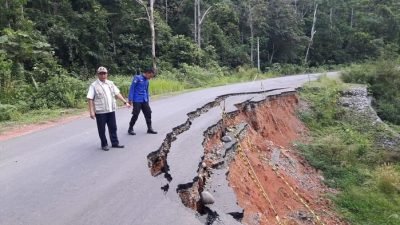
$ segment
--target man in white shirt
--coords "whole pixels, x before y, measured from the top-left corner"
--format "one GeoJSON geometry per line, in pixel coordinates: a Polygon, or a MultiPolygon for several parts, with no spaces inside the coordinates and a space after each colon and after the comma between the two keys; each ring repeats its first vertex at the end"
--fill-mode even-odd
{"type": "Polygon", "coordinates": [[[117,129],[115,113],[116,109],[116,101],[115,97],[123,101],[125,105],[129,107],[130,105],[120,93],[120,90],[115,86],[113,82],[108,80],[108,72],[106,68],[101,66],[97,69],[97,73],[98,79],[91,84],[89,88],[87,96],[89,108],[90,116],[92,119],[96,119],[97,123],[98,132],[101,142],[101,146],[102,150],[107,151],[109,150],[107,139],[105,133],[105,126],[107,125],[109,132],[110,139],[111,143],[111,147],[116,148],[124,148],[124,145],[120,145],[117,135],[117,129]]]}

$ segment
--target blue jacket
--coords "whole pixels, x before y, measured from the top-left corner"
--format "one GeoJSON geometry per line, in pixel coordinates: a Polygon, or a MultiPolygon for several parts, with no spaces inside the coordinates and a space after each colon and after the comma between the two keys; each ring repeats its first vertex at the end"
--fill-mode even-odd
{"type": "Polygon", "coordinates": [[[129,101],[136,102],[149,102],[149,80],[141,74],[134,76],[129,92],[129,96],[128,97],[129,101]]]}

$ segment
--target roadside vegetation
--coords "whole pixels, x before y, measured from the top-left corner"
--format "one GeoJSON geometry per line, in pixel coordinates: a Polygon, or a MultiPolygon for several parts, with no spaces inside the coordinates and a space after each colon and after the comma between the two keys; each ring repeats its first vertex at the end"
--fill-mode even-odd
{"type": "MultiPolygon", "coordinates": [[[[63,117],[67,115],[73,115],[81,113],[87,109],[86,96],[88,85],[96,79],[94,74],[91,79],[84,80],[65,75],[65,71],[58,76],[53,77],[44,83],[36,82],[32,85],[24,81],[14,81],[5,77],[0,77],[0,82],[4,83],[0,100],[0,133],[10,127],[25,124],[38,123],[63,117]]],[[[221,67],[217,67],[206,69],[196,66],[183,65],[181,69],[161,70],[157,77],[150,82],[150,91],[152,96],[171,94],[197,88],[209,87],[241,82],[263,79],[276,76],[279,74],[293,74],[301,72],[314,71],[325,71],[323,67],[319,68],[295,67],[289,65],[277,67],[270,71],[265,73],[259,72],[253,68],[240,67],[235,70],[231,70],[221,67]]],[[[115,82],[124,96],[128,95],[132,79],[132,75],[128,75],[114,74],[110,73],[109,79],[115,82]]],[[[6,68],[11,66],[7,61],[0,61],[6,68]]],[[[11,70],[6,72],[11,74],[11,70]]]]}
{"type": "MultiPolygon", "coordinates": [[[[309,104],[306,110],[300,110],[299,115],[309,128],[312,139],[309,143],[303,143],[299,145],[300,150],[313,167],[323,172],[325,184],[340,191],[337,195],[331,196],[335,203],[339,212],[352,224],[373,225],[379,224],[394,225],[400,224],[400,146],[389,149],[383,145],[382,141],[393,137],[393,132],[398,132],[397,125],[393,125],[391,130],[385,123],[376,123],[361,116],[349,115],[338,103],[341,91],[349,85],[337,80],[322,78],[317,82],[313,82],[305,86],[300,92],[301,98],[309,104]]],[[[344,76],[344,80],[357,82],[366,81],[375,76],[374,83],[368,84],[373,93],[379,93],[381,85],[386,84],[389,77],[393,83],[399,82],[399,73],[394,65],[387,62],[381,62],[371,65],[354,65],[350,66],[344,76]],[[372,68],[385,68],[384,70],[371,72],[372,68]]],[[[389,108],[384,104],[378,104],[380,113],[386,115],[386,119],[396,118],[396,111],[389,108]]],[[[387,90],[396,96],[400,93],[400,88],[387,90]]],[[[377,101],[390,101],[385,98],[378,98],[377,101]]],[[[392,120],[391,123],[397,123],[397,120],[392,120]]]]}
{"type": "Polygon", "coordinates": [[[371,62],[367,64],[354,64],[344,70],[342,78],[346,83],[359,83],[368,85],[370,91],[374,99],[373,104],[379,116],[384,120],[397,125],[400,125],[400,60],[391,60],[379,59],[379,60],[371,62]]]}
{"type": "MultiPolygon", "coordinates": [[[[154,96],[194,88],[213,86],[274,76],[332,70],[344,64],[377,58],[389,50],[394,55],[399,55],[399,3],[395,1],[356,0],[352,1],[279,0],[268,0],[254,1],[250,0],[184,1],[178,0],[154,1],[154,18],[142,19],[149,16],[140,1],[125,0],[115,1],[88,0],[82,1],[70,1],[48,0],[44,1],[24,0],[0,0],[1,11],[0,20],[0,121],[17,121],[35,111],[57,110],[74,109],[79,112],[85,107],[85,97],[87,88],[98,66],[106,66],[110,72],[110,79],[115,81],[126,94],[133,75],[152,65],[156,65],[159,77],[152,82],[151,91],[154,96]],[[151,33],[154,24],[156,40],[151,33]],[[314,37],[312,30],[318,30],[314,37]]],[[[381,106],[388,109],[390,105],[382,100],[381,106]]]]}

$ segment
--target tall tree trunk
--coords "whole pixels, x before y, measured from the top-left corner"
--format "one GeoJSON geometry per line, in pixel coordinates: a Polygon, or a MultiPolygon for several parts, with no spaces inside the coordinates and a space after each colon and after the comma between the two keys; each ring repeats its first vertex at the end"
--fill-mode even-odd
{"type": "Polygon", "coordinates": [[[168,0],[165,0],[165,16],[166,24],[168,24],[168,0]]]}
{"type": "Polygon", "coordinates": [[[260,48],[259,41],[259,37],[257,37],[257,64],[258,72],[262,71],[260,69],[260,48]]]}
{"type": "Polygon", "coordinates": [[[111,31],[112,44],[113,50],[113,55],[116,56],[117,55],[116,42],[114,37],[114,33],[112,29],[111,31]]]}
{"type": "Polygon", "coordinates": [[[252,9],[249,4],[249,17],[250,33],[251,37],[250,38],[251,50],[250,48],[251,52],[250,50],[251,56],[250,54],[251,61],[251,65],[253,68],[254,64],[254,52],[253,54],[254,48],[254,31],[253,22],[252,9]]]}
{"type": "Polygon", "coordinates": [[[198,48],[201,48],[201,21],[200,23],[201,19],[201,0],[197,0],[197,25],[198,23],[197,30],[197,42],[198,48]]]}
{"type": "Polygon", "coordinates": [[[269,59],[269,64],[272,64],[273,59],[275,52],[275,46],[276,45],[272,44],[272,50],[271,55],[269,59]]]}
{"type": "Polygon", "coordinates": [[[354,12],[354,8],[351,8],[351,13],[350,24],[350,28],[353,28],[353,20],[354,12]]]}
{"type": "MultiPolygon", "coordinates": [[[[8,0],[6,0],[5,3],[5,8],[8,12],[9,8],[8,0]]],[[[9,19],[8,22],[8,27],[11,28],[11,24],[9,19]]]]}
{"type": "Polygon", "coordinates": [[[202,16],[201,11],[201,0],[195,0],[195,19],[197,14],[197,20],[196,18],[195,25],[197,22],[197,42],[198,48],[201,48],[201,26],[205,18],[205,17],[211,8],[210,6],[203,14],[202,16]],[[197,8],[196,5],[196,1],[197,3],[197,8]]]}
{"type": "Polygon", "coordinates": [[[315,4],[315,8],[314,13],[313,22],[311,31],[311,35],[309,43],[307,49],[304,61],[305,64],[307,64],[308,56],[309,55],[309,51],[313,42],[313,39],[316,32],[315,30],[316,16],[318,5],[319,4],[315,4]]]}
{"type": "Polygon", "coordinates": [[[25,6],[21,5],[21,18],[24,19],[24,7],[25,6]]]}
{"type": "Polygon", "coordinates": [[[156,58],[156,38],[155,29],[154,12],[154,4],[155,0],[149,0],[150,4],[150,13],[149,24],[151,31],[152,49],[152,56],[153,68],[156,72],[157,71],[156,58]]]}
{"type": "Polygon", "coordinates": [[[194,0],[194,32],[193,30],[194,34],[194,42],[197,43],[197,1],[199,0],[194,0]]]}
{"type": "Polygon", "coordinates": [[[155,0],[149,0],[149,8],[147,5],[143,0],[135,0],[144,7],[146,11],[148,23],[150,28],[151,34],[152,60],[152,65],[154,70],[157,70],[156,59],[156,39],[155,30],[154,11],[154,4],[155,0]]]}

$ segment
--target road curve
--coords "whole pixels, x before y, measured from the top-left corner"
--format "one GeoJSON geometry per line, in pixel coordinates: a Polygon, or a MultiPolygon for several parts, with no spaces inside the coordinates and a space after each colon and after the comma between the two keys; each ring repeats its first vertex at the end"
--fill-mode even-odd
{"type": "MultiPolygon", "coordinates": [[[[118,132],[121,144],[125,144],[125,149],[112,149],[107,152],[101,151],[95,122],[89,118],[81,118],[59,126],[0,142],[0,225],[60,225],[80,224],[111,225],[157,225],[172,224],[176,225],[205,224],[193,211],[183,206],[172,188],[167,195],[161,188],[167,181],[161,176],[155,177],[151,176],[147,163],[148,154],[159,149],[167,134],[175,127],[184,123],[188,118],[187,114],[213,101],[219,96],[235,93],[247,93],[279,88],[294,89],[309,81],[317,78],[321,74],[304,74],[211,88],[160,99],[151,102],[154,128],[158,131],[157,135],[146,134],[145,120],[141,115],[135,128],[136,136],[127,135],[128,123],[131,115],[129,109],[118,109],[117,114],[118,132]]],[[[199,144],[197,137],[190,140],[191,136],[185,133],[175,147],[190,149],[191,145],[199,144]]],[[[192,170],[199,165],[182,164],[171,169],[175,179],[179,181],[179,171],[192,170]]],[[[203,130],[204,123],[192,128],[198,132],[203,130]]],[[[212,118],[203,120],[207,123],[218,119],[212,118]]],[[[338,73],[328,73],[328,76],[336,76],[338,73]]],[[[201,156],[193,155],[196,159],[201,156]]],[[[192,155],[188,150],[187,155],[192,155]]],[[[210,112],[210,116],[216,116],[210,112]]]]}

